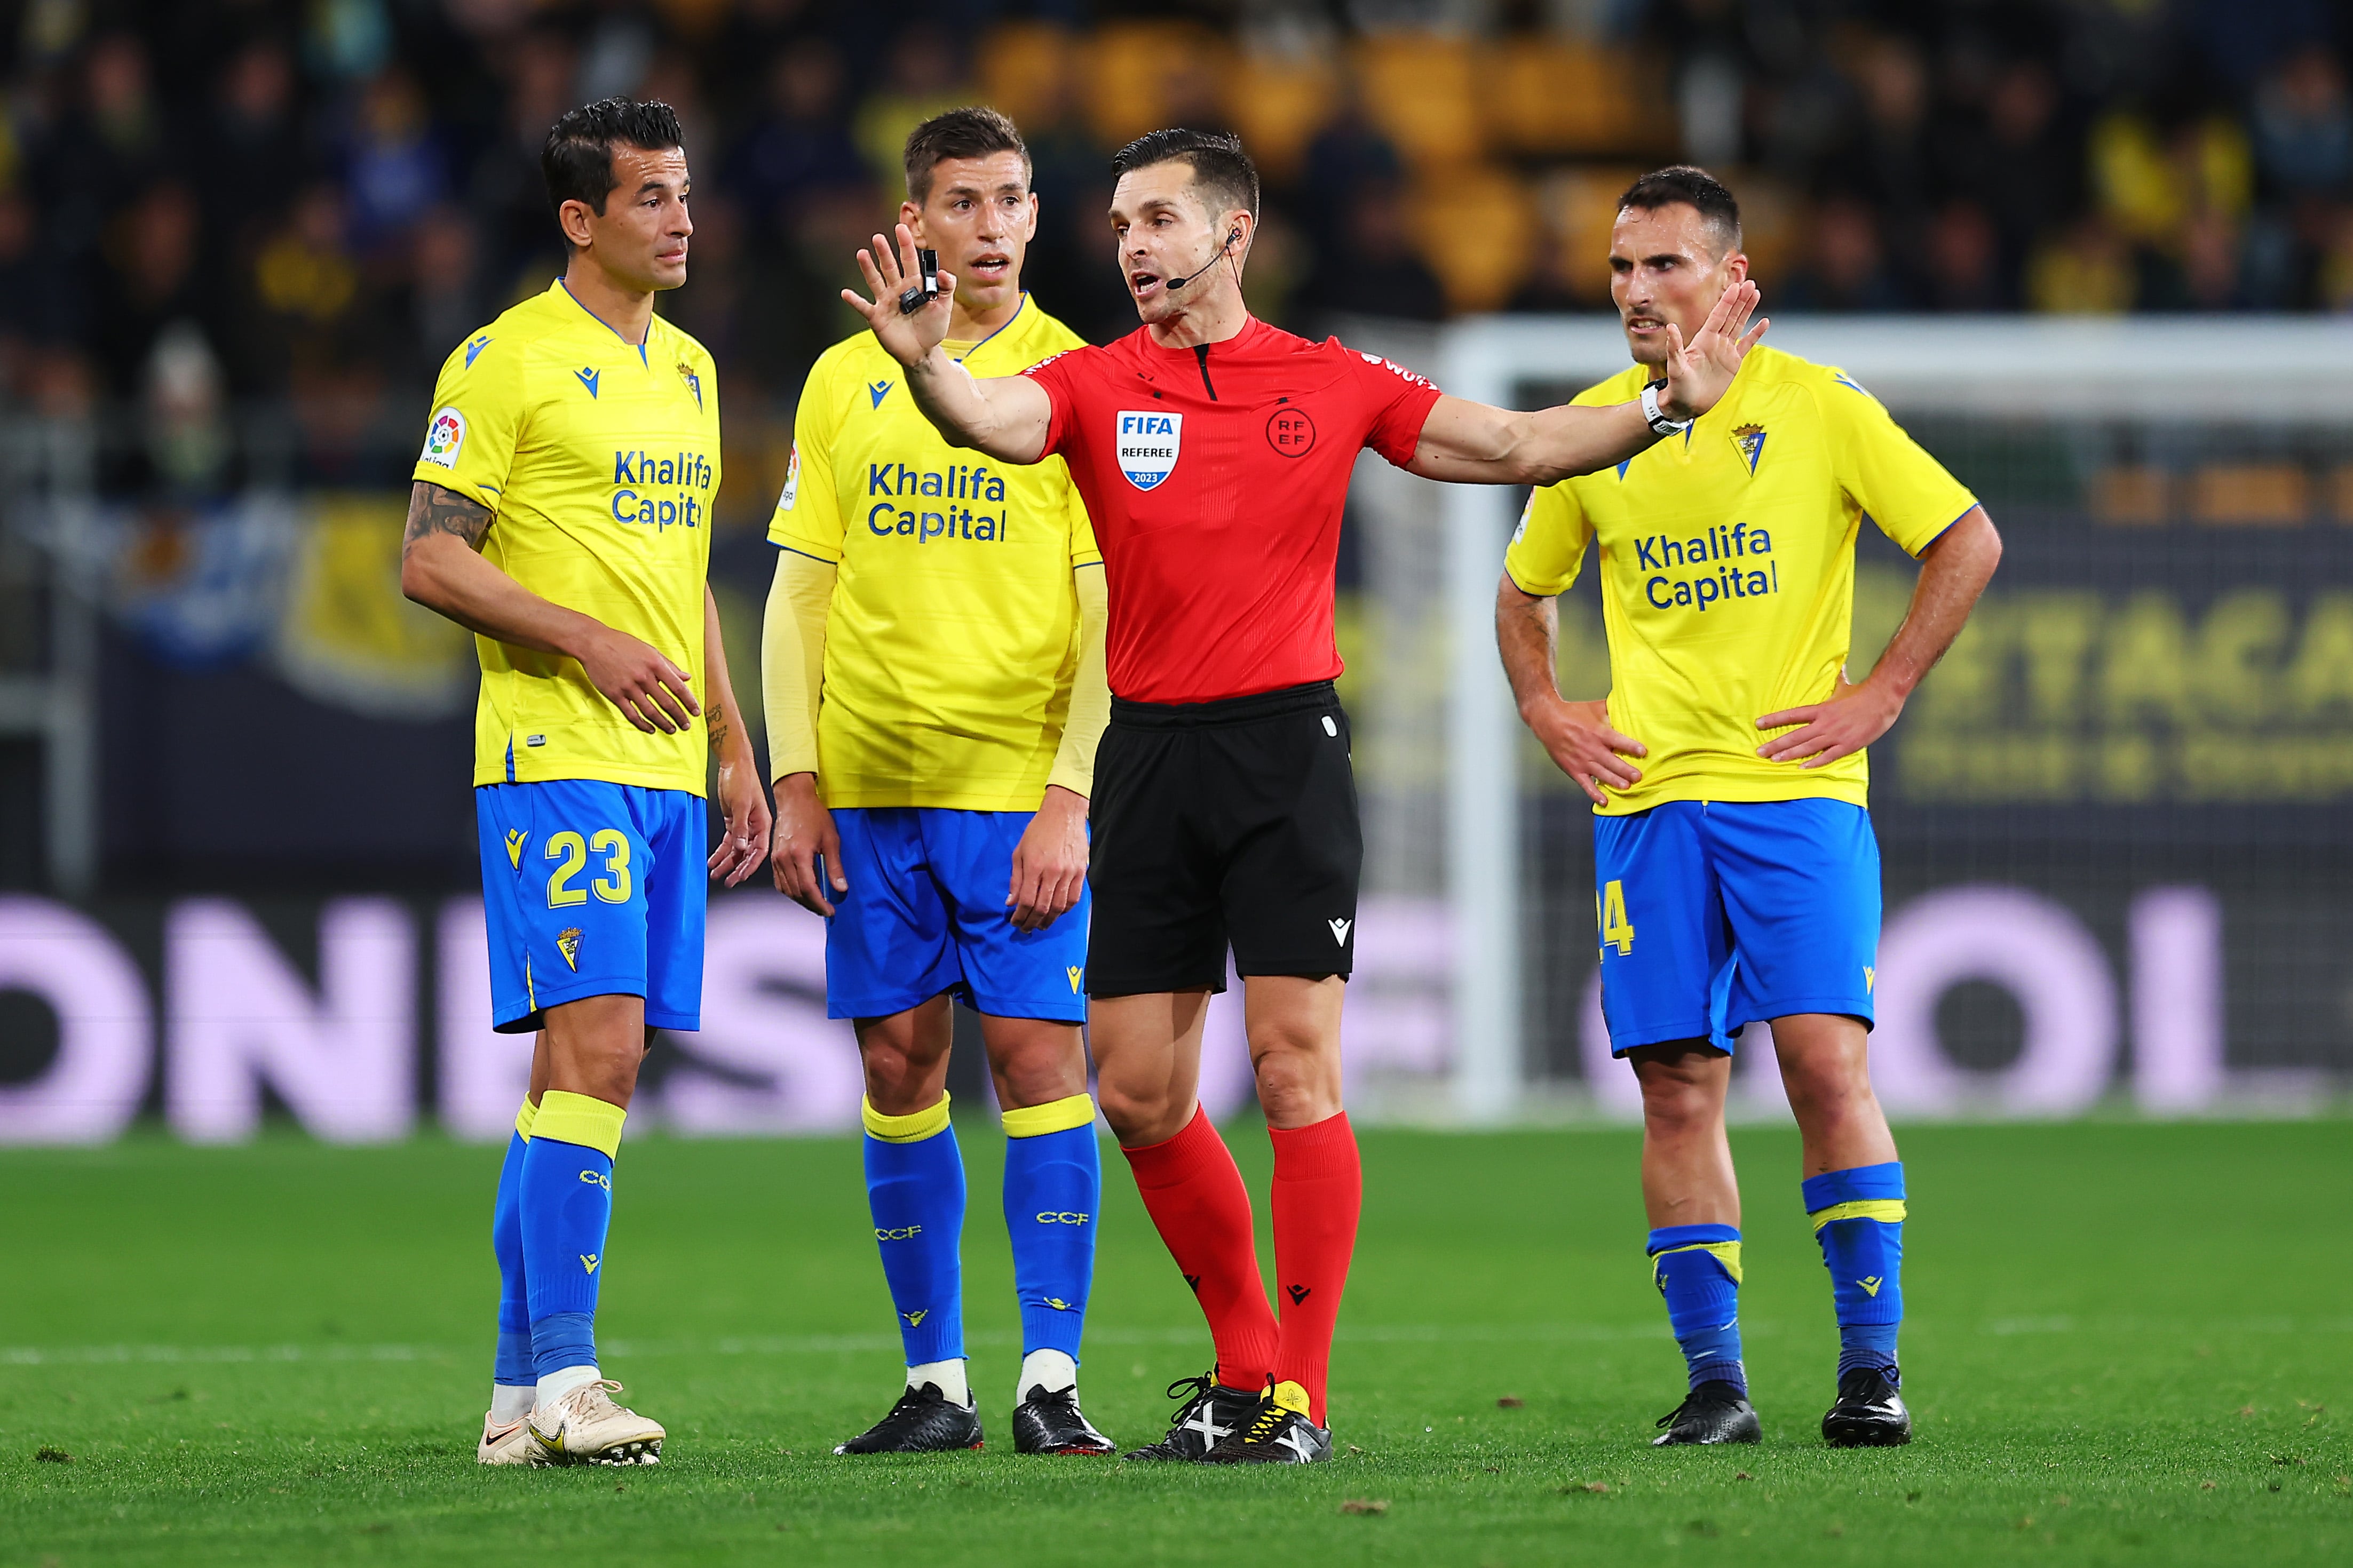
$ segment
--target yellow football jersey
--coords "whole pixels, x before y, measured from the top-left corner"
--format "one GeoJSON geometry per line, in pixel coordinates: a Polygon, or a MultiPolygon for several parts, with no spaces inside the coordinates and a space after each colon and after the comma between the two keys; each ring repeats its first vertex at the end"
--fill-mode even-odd
{"type": "MultiPolygon", "coordinates": [[[[440,371],[428,432],[413,476],[478,501],[494,513],[482,554],[530,591],[651,644],[689,674],[698,701],[704,701],[704,601],[711,512],[722,474],[716,379],[710,356],[696,340],[657,316],[642,346],[629,342],[575,300],[560,279],[546,291],[511,309],[453,352],[440,371]]],[[[585,779],[704,793],[707,740],[701,720],[681,733],[643,733],[592,685],[576,660],[476,637],[482,677],[477,716],[475,784],[585,779]]]]}
{"type": "MultiPolygon", "coordinates": [[[[1534,490],[1506,555],[1506,570],[1523,592],[1549,597],[1575,583],[1588,545],[1598,548],[1611,669],[1610,723],[1648,748],[1639,784],[1610,795],[1602,815],[1630,815],[1672,800],[1761,801],[1824,796],[1865,805],[1869,773],[1862,752],[1814,770],[1759,758],[1758,716],[1830,698],[1850,651],[1855,540],[1865,518],[1914,556],[1977,504],[1972,495],[1903,431],[1877,400],[1842,372],[1762,346],[1751,353],[1726,396],[1683,437],[1668,438],[1623,464],[1534,490]]],[[[1636,397],[1651,372],[1638,365],[1577,395],[1576,405],[1611,405],[1636,397]]]]}
{"type": "MultiPolygon", "coordinates": [[[[1086,512],[1061,458],[1021,467],[948,446],[906,392],[903,369],[865,331],[829,349],[812,369],[797,411],[794,458],[768,533],[776,544],[839,565],[826,634],[818,721],[820,793],[831,807],[919,806],[991,811],[1035,811],[1059,749],[1078,652],[1074,567],[1101,563],[1086,512]]],[[[976,377],[1011,376],[1083,341],[1026,298],[1012,320],[984,341],[945,345],[976,377]]]]}

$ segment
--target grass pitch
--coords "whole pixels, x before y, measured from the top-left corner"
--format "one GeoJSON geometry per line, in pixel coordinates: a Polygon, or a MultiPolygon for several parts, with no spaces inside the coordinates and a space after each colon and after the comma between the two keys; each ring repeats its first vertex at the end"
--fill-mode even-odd
{"type": "MultiPolygon", "coordinates": [[[[606,1366],[671,1434],[659,1470],[482,1471],[470,1454],[488,1381],[494,1278],[485,1237],[499,1151],[427,1141],[382,1150],[332,1151],[290,1137],[203,1152],[143,1138],[105,1151],[0,1154],[0,1558],[7,1564],[400,1563],[534,1561],[1122,1564],[1209,1561],[1466,1563],[2345,1563],[2353,1560],[2353,1262],[2343,1244],[2353,1152],[2345,1123],[1915,1129],[1903,1138],[1912,1188],[1904,1359],[1919,1435],[1907,1450],[1830,1452],[1817,1436],[1836,1352],[1826,1284],[1798,1203],[1794,1132],[1736,1133],[1747,1190],[1746,1349],[1767,1441],[1753,1449],[1651,1451],[1651,1421],[1679,1398],[1683,1375],[1643,1260],[1632,1133],[1366,1134],[1366,1219],[1334,1365],[1337,1462],[1299,1470],[1159,1468],[1015,1457],[1004,1436],[1018,1350],[989,1128],[962,1128],[975,1193],[965,1247],[974,1374],[992,1441],[985,1454],[849,1461],[829,1453],[894,1396],[899,1362],[850,1142],[636,1142],[625,1149],[602,1316],[606,1366]]],[[[1123,1442],[1157,1435],[1167,1381],[1208,1364],[1207,1334],[1108,1148],[1103,1248],[1082,1384],[1090,1414],[1123,1442]]],[[[1261,1193],[1266,1141],[1248,1128],[1231,1141],[1261,1193]]]]}

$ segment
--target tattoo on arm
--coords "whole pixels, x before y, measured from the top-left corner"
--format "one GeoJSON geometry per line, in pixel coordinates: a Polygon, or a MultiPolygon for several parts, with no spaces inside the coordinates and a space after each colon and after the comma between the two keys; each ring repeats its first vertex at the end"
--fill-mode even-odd
{"type": "Polygon", "coordinates": [[[480,504],[429,482],[418,481],[414,484],[403,542],[403,556],[421,540],[433,533],[447,533],[461,539],[470,549],[479,550],[492,521],[491,513],[480,504]]]}
{"type": "Polygon", "coordinates": [[[710,748],[714,753],[723,751],[732,734],[732,728],[725,714],[714,706],[705,716],[710,748]]]}

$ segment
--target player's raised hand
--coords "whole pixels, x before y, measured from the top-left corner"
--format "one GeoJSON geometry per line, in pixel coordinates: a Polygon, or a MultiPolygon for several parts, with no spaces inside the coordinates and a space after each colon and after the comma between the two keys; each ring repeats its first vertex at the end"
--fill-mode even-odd
{"type": "Polygon", "coordinates": [[[1647,756],[1646,746],[1617,731],[1609,721],[1606,700],[1559,700],[1528,716],[1528,723],[1557,766],[1578,784],[1597,805],[1607,805],[1606,788],[1630,788],[1643,773],[1624,758],[1647,756]]]}
{"type": "Polygon", "coordinates": [[[1770,320],[1759,319],[1752,328],[1747,323],[1761,297],[1756,283],[1745,279],[1725,287],[1704,325],[1686,346],[1675,323],[1666,323],[1670,350],[1662,370],[1668,384],[1658,398],[1663,413],[1678,421],[1694,418],[1713,408],[1727,391],[1748,351],[1763,337],[1770,320]]]}
{"type": "Polygon", "coordinates": [[[1040,807],[1017,845],[1012,859],[1010,889],[1006,902],[1014,924],[1025,932],[1044,930],[1077,904],[1083,891],[1089,863],[1086,798],[1059,785],[1049,785],[1040,807]]]}
{"type": "Polygon", "coordinates": [[[688,730],[702,710],[692,691],[690,675],[650,645],[633,636],[599,625],[575,652],[591,683],[642,732],[677,732],[688,730]]]}
{"type": "Polygon", "coordinates": [[[859,251],[859,264],[873,300],[845,288],[840,297],[864,315],[880,343],[901,363],[911,366],[920,362],[946,337],[953,308],[954,276],[944,271],[937,274],[938,292],[910,313],[902,309],[902,299],[910,289],[922,290],[922,280],[912,228],[902,223],[895,227],[896,250],[879,234],[872,236],[871,248],[859,251]]]}
{"type": "Polygon", "coordinates": [[[1771,762],[1798,762],[1802,768],[1819,768],[1864,749],[1890,729],[1903,708],[1903,698],[1870,680],[1859,685],[1850,683],[1841,668],[1830,700],[1762,716],[1755,721],[1759,731],[1800,726],[1769,740],[1758,748],[1758,755],[1771,762]]]}
{"type": "Polygon", "coordinates": [[[812,911],[829,919],[836,911],[830,898],[845,894],[850,887],[841,869],[841,841],[829,812],[817,795],[814,773],[791,774],[776,782],[773,836],[769,858],[774,883],[777,889],[812,911]]]}

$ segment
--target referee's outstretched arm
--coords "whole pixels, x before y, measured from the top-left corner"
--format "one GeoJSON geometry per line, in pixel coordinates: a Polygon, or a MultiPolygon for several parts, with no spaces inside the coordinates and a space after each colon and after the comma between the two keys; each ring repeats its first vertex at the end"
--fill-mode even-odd
{"type": "Polygon", "coordinates": [[[1654,385],[1656,418],[1641,399],[1603,407],[1561,405],[1528,414],[1510,411],[1449,396],[1435,405],[1421,432],[1409,471],[1429,478],[1459,482],[1542,485],[1604,468],[1630,458],[1712,408],[1729,388],[1746,354],[1766,331],[1768,321],[1747,324],[1760,297],[1756,284],[1744,279],[1727,285],[1700,331],[1685,346],[1675,325],[1668,323],[1669,347],[1662,386],[1654,385]]]}
{"type": "Polygon", "coordinates": [[[950,444],[978,450],[1007,463],[1031,465],[1043,458],[1052,416],[1049,394],[1027,376],[976,378],[940,349],[949,328],[955,284],[954,275],[940,271],[937,292],[926,298],[922,289],[912,229],[902,223],[896,227],[896,254],[879,233],[859,255],[859,263],[873,300],[844,289],[841,298],[865,315],[879,342],[907,369],[909,392],[921,410],[950,444]]]}

